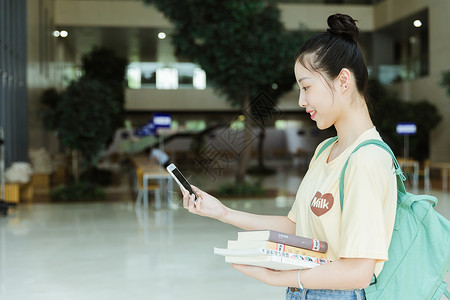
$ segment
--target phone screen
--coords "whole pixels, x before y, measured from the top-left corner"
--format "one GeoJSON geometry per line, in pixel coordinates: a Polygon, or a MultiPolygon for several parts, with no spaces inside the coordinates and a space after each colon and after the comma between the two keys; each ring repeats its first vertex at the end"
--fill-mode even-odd
{"type": "Polygon", "coordinates": [[[190,194],[193,194],[197,196],[192,189],[190,185],[186,179],[182,174],[182,173],[176,168],[172,170],[172,172],[176,177],[181,184],[182,184],[185,189],[189,191],[190,194]]]}

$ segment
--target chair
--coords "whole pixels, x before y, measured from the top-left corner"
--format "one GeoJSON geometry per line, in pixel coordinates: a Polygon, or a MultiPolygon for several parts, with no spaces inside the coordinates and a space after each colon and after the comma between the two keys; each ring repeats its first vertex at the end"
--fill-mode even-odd
{"type": "MultiPolygon", "coordinates": [[[[138,193],[136,200],[136,206],[140,207],[141,203],[143,199],[144,188],[143,183],[143,170],[139,165],[136,169],[136,182],[138,193]]],[[[152,191],[155,193],[155,197],[156,203],[160,204],[161,195],[160,186],[150,181],[149,181],[147,185],[147,191],[152,191]]],[[[144,203],[144,207],[148,207],[148,203],[144,203]]]]}
{"type": "Polygon", "coordinates": [[[419,162],[412,159],[404,160],[406,159],[402,157],[398,157],[397,159],[399,164],[400,165],[405,176],[409,177],[409,175],[412,176],[411,180],[412,186],[414,193],[418,193],[419,183],[419,162]]]}

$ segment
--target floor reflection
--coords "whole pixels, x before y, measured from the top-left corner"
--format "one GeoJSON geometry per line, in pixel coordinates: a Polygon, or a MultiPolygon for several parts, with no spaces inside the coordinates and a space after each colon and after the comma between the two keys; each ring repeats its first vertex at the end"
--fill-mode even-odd
{"type": "MultiPolygon", "coordinates": [[[[173,192],[173,202],[163,204],[163,209],[155,210],[151,204],[149,208],[135,207],[133,195],[117,202],[67,203],[58,204],[48,203],[18,205],[7,218],[0,218],[0,299],[5,300],[101,300],[105,299],[162,300],[181,299],[185,300],[272,299],[283,299],[284,289],[265,285],[236,271],[220,257],[213,254],[213,247],[226,247],[227,240],[235,239],[238,229],[230,225],[189,213],[182,207],[181,194],[175,185],[173,192]]],[[[240,210],[263,214],[286,215],[293,203],[300,179],[298,172],[292,169],[286,172],[277,174],[263,181],[264,186],[278,191],[272,198],[252,199],[222,199],[227,206],[240,210]]],[[[436,210],[450,220],[450,194],[439,187],[428,192],[439,199],[436,210]]],[[[219,183],[204,179],[201,183],[208,190],[219,183]]],[[[444,280],[450,281],[448,272],[444,280]]],[[[419,189],[419,194],[425,191],[419,189]]]]}
{"type": "Polygon", "coordinates": [[[151,234],[156,234],[162,238],[160,239],[171,245],[173,243],[174,229],[174,209],[169,209],[151,210],[136,206],[135,209],[136,218],[138,225],[138,231],[142,234],[143,240],[146,244],[150,244],[152,239],[153,241],[155,236],[152,236],[153,239],[149,238],[151,234]]]}

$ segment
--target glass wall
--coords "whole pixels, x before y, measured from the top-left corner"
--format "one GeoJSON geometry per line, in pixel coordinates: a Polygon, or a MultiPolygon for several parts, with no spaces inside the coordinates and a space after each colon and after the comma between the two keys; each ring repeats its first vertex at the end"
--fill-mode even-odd
{"type": "Polygon", "coordinates": [[[0,125],[4,131],[5,153],[5,162],[7,168],[13,161],[26,161],[28,158],[28,135],[27,112],[26,71],[26,0],[0,0],[0,125]]]}
{"type": "Polygon", "coordinates": [[[382,29],[378,30],[373,33],[373,47],[372,51],[373,63],[373,72],[382,83],[387,84],[409,80],[428,75],[429,73],[429,37],[428,10],[424,10],[413,15],[407,17],[382,29]]]}

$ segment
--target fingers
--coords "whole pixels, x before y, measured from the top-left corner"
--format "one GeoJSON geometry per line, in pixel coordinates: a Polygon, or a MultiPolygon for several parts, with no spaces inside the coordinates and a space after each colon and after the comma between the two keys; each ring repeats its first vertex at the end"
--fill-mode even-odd
{"type": "Polygon", "coordinates": [[[232,264],[232,267],[237,270],[248,276],[252,277],[263,282],[267,284],[274,285],[275,285],[272,278],[279,278],[278,271],[270,270],[266,268],[256,266],[244,265],[236,264],[232,264]]]}
{"type": "Polygon", "coordinates": [[[195,193],[198,197],[198,198],[202,198],[204,193],[204,192],[195,186],[191,185],[192,188],[195,193]]]}
{"type": "Polygon", "coordinates": [[[192,195],[187,191],[183,189],[181,189],[183,196],[183,206],[186,210],[187,208],[189,212],[194,213],[196,212],[196,205],[198,204],[198,200],[196,204],[195,199],[195,195],[192,195]]]}
{"type": "Polygon", "coordinates": [[[237,270],[240,271],[242,271],[245,267],[244,265],[240,264],[232,263],[232,267],[237,270]]]}
{"type": "Polygon", "coordinates": [[[253,277],[255,277],[254,272],[259,269],[257,269],[256,270],[254,266],[243,265],[241,264],[232,264],[232,267],[237,270],[248,276],[253,277]]]}
{"type": "Polygon", "coordinates": [[[200,189],[196,187],[191,185],[192,189],[197,196],[193,195],[192,195],[187,191],[185,189],[181,189],[183,196],[183,207],[189,211],[190,212],[196,214],[204,215],[204,211],[202,208],[203,201],[205,201],[205,197],[208,198],[211,196],[204,192],[200,189]]]}
{"type": "Polygon", "coordinates": [[[191,186],[195,193],[196,191],[197,194],[202,192],[200,189],[193,185],[191,185],[191,186]]]}
{"type": "Polygon", "coordinates": [[[189,198],[189,193],[186,191],[182,189],[181,190],[181,191],[183,195],[183,206],[186,210],[188,208],[189,198]]]}
{"type": "Polygon", "coordinates": [[[195,213],[195,195],[190,195],[188,192],[188,211],[192,213],[195,213]]]}

